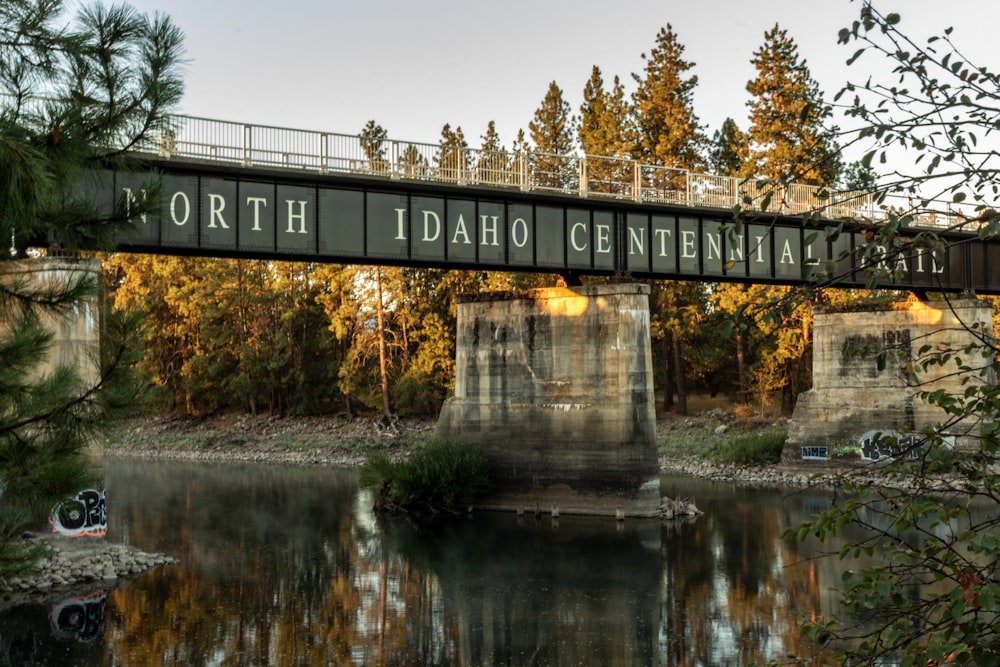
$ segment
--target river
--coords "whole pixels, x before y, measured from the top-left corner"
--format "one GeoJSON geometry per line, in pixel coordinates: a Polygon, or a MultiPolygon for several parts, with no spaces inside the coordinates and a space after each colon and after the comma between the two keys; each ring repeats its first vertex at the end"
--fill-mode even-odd
{"type": "Polygon", "coordinates": [[[370,493],[358,489],[356,471],[317,467],[176,463],[106,459],[109,539],[174,556],[179,563],[158,568],[114,589],[84,591],[56,605],[23,606],[0,613],[0,666],[13,665],[677,665],[743,665],[807,649],[798,637],[801,615],[832,611],[836,600],[827,590],[840,580],[836,561],[816,560],[813,548],[782,539],[782,532],[829,505],[830,496],[820,491],[742,489],[680,476],[663,477],[663,495],[693,498],[705,514],[692,519],[666,521],[483,513],[426,522],[372,515],[370,493]]]}

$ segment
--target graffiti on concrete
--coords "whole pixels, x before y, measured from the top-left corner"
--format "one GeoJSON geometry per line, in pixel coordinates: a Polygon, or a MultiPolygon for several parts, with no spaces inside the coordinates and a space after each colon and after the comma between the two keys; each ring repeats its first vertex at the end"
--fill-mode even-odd
{"type": "Polygon", "coordinates": [[[829,460],[829,448],[826,446],[803,446],[801,449],[801,458],[804,460],[829,460]]]}
{"type": "Polygon", "coordinates": [[[105,536],[107,529],[106,492],[88,489],[78,493],[75,497],[69,498],[59,502],[53,507],[50,518],[50,522],[53,526],[53,530],[67,536],[73,537],[90,536],[105,536]]]}
{"type": "Polygon", "coordinates": [[[84,597],[76,597],[70,598],[60,603],[53,608],[50,614],[53,636],[60,639],[71,639],[83,643],[90,643],[103,637],[106,613],[107,599],[106,593],[102,589],[84,597]]]}
{"type": "Polygon", "coordinates": [[[925,436],[914,434],[904,435],[892,430],[873,430],[865,433],[858,438],[858,443],[861,459],[875,462],[887,459],[905,457],[911,459],[921,458],[925,450],[924,444],[925,436]]]}

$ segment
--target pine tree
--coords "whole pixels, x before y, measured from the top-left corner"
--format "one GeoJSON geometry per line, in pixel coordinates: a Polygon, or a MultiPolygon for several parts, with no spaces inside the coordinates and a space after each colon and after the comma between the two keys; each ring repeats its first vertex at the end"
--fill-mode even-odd
{"type": "Polygon", "coordinates": [[[368,168],[372,173],[381,174],[389,173],[390,164],[386,154],[387,150],[385,143],[388,137],[387,131],[373,120],[369,120],[364,127],[359,135],[360,146],[368,162],[368,168]]]}
{"type": "Polygon", "coordinates": [[[469,175],[469,157],[468,146],[461,127],[457,127],[453,131],[450,124],[445,124],[442,129],[439,145],[438,165],[441,178],[455,182],[464,182],[469,175]]]}
{"type": "Polygon", "coordinates": [[[536,111],[533,119],[529,124],[530,137],[534,147],[531,166],[535,174],[535,183],[542,187],[559,189],[576,187],[577,177],[575,169],[570,169],[567,161],[553,156],[568,156],[575,150],[576,119],[572,114],[570,104],[563,98],[563,92],[556,82],[552,80],[540,107],[536,111]]]}
{"type": "Polygon", "coordinates": [[[624,87],[621,83],[619,77],[615,76],[611,92],[605,90],[603,78],[599,68],[594,65],[591,76],[584,87],[583,100],[580,110],[579,134],[581,146],[587,155],[615,157],[630,157],[634,149],[636,138],[631,104],[625,97],[624,87]]]}
{"type": "Polygon", "coordinates": [[[96,167],[128,167],[130,150],[150,147],[163,113],[178,101],[183,90],[179,72],[182,38],[180,31],[164,16],[147,17],[124,5],[86,5],[68,22],[60,0],[16,0],[0,4],[0,147],[0,237],[11,240],[11,250],[0,263],[0,358],[5,363],[0,395],[0,583],[31,567],[40,553],[26,549],[20,538],[23,529],[41,524],[55,501],[79,491],[89,479],[86,449],[96,432],[107,423],[110,412],[131,396],[134,387],[112,372],[128,361],[122,337],[135,333],[135,321],[110,315],[105,324],[101,365],[95,373],[60,365],[49,373],[40,368],[53,337],[44,322],[73,309],[82,299],[93,298],[97,285],[88,275],[44,285],[18,278],[31,260],[22,260],[27,244],[58,246],[64,253],[109,245],[128,223],[144,211],[140,202],[106,211],[83,195],[96,167]]]}
{"type": "MultiPolygon", "coordinates": [[[[642,54],[646,64],[644,76],[632,74],[638,85],[633,98],[639,133],[636,158],[646,163],[680,169],[697,169],[700,165],[700,152],[704,139],[693,108],[693,91],[697,83],[697,76],[686,74],[695,65],[683,59],[683,48],[669,24],[658,33],[655,47],[648,57],[642,54]]],[[[669,404],[676,391],[678,414],[687,414],[687,387],[684,362],[686,341],[692,337],[701,315],[698,311],[704,303],[695,285],[678,281],[661,281],[655,285],[649,302],[655,309],[651,329],[661,341],[666,375],[665,395],[669,404]]],[[[672,192],[683,192],[686,188],[686,179],[682,173],[665,171],[654,175],[651,185],[672,192]]]]}
{"type": "Polygon", "coordinates": [[[418,147],[413,144],[407,144],[399,156],[399,168],[400,172],[404,177],[411,178],[425,178],[428,164],[426,159],[421,153],[418,147]]]}
{"type": "Polygon", "coordinates": [[[684,48],[669,24],[657,34],[656,45],[648,57],[643,53],[643,59],[646,63],[644,76],[632,74],[638,86],[632,98],[638,120],[639,142],[636,157],[646,163],[684,169],[697,169],[700,165],[699,152],[704,138],[693,108],[693,93],[698,81],[697,75],[686,75],[695,65],[683,59],[684,48]]]}
{"type": "Polygon", "coordinates": [[[873,168],[862,161],[855,161],[846,165],[840,175],[840,184],[843,189],[848,191],[871,192],[875,191],[877,184],[877,174],[873,168]]]}
{"type": "Polygon", "coordinates": [[[706,161],[706,166],[711,174],[734,177],[740,174],[742,166],[748,155],[748,135],[740,130],[733,118],[726,118],[720,129],[715,132],[709,143],[706,161]]]}
{"type": "Polygon", "coordinates": [[[583,102],[580,108],[579,139],[584,152],[588,157],[588,172],[589,188],[601,192],[615,192],[614,188],[619,184],[631,182],[631,174],[626,162],[604,158],[629,158],[634,150],[637,136],[633,121],[632,107],[625,96],[624,87],[616,75],[611,92],[605,89],[600,69],[595,65],[583,91],[583,102]]]}
{"type": "Polygon", "coordinates": [[[476,165],[477,177],[480,183],[491,185],[501,185],[513,183],[511,176],[511,157],[503,146],[495,127],[495,122],[490,120],[486,132],[481,138],[481,151],[478,155],[476,165]]]}
{"type": "Polygon", "coordinates": [[[824,126],[831,116],[831,109],[823,100],[823,94],[812,77],[805,61],[800,59],[797,46],[792,38],[776,24],[765,36],[764,44],[754,53],[752,61],[757,73],[757,77],[747,83],[747,91],[753,96],[747,103],[750,110],[750,143],[749,158],[744,165],[742,176],[765,179],[774,183],[801,183],[813,185],[831,185],[835,183],[840,170],[839,152],[830,129],[824,126]]]}

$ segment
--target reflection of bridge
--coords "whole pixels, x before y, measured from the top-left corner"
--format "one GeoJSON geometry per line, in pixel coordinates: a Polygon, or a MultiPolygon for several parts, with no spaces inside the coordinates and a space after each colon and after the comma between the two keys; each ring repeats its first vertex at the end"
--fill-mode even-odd
{"type": "MultiPolygon", "coordinates": [[[[938,252],[873,248],[853,221],[880,217],[871,194],[855,192],[830,193],[808,185],[776,185],[649,165],[623,158],[492,151],[390,140],[367,142],[360,136],[259,126],[170,115],[143,150],[150,165],[164,172],[164,196],[160,216],[148,216],[138,236],[122,243],[121,250],[341,262],[572,273],[619,274],[650,277],[797,284],[819,276],[839,276],[841,286],[864,286],[874,274],[880,286],[931,290],[998,292],[1000,287],[1000,246],[968,234],[950,233],[945,249],[938,252]],[[824,227],[803,225],[802,214],[819,210],[824,227]],[[746,209],[741,227],[733,224],[733,207],[746,209]],[[831,232],[846,220],[842,233],[831,232]]],[[[144,197],[145,181],[136,173],[106,174],[99,188],[108,207],[123,192],[130,198],[144,197]]],[[[951,222],[922,218],[923,223],[951,222]]]]}

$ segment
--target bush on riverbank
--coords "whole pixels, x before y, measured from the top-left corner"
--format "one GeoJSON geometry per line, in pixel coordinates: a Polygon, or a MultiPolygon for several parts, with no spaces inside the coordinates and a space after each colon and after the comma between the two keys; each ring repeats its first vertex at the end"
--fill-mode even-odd
{"type": "Polygon", "coordinates": [[[782,448],[787,437],[787,428],[780,428],[763,432],[745,434],[729,441],[712,457],[721,463],[741,465],[766,465],[780,463],[782,448]]]}
{"type": "Polygon", "coordinates": [[[488,465],[484,457],[475,449],[456,443],[433,443],[416,451],[406,461],[392,461],[386,453],[377,452],[368,456],[360,474],[359,482],[362,487],[375,489],[375,509],[390,511],[426,510],[432,513],[457,513],[466,510],[476,497],[488,491],[490,485],[488,465]]]}

